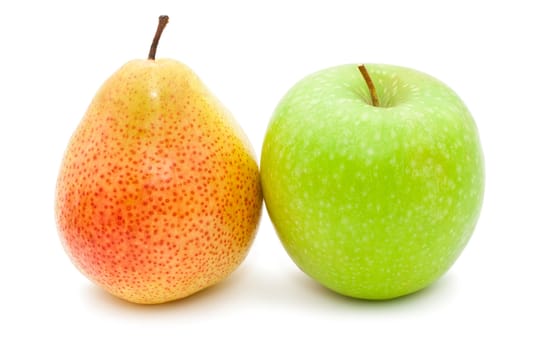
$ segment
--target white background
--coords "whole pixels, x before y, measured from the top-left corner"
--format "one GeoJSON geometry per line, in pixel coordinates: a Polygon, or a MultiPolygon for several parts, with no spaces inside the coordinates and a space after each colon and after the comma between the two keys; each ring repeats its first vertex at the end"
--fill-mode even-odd
{"type": "Polygon", "coordinates": [[[526,1],[334,1],[193,1],[63,2],[49,1],[3,1],[0,6],[0,332],[0,348],[74,348],[123,349],[220,348],[326,348],[381,349],[471,348],[532,349],[533,244],[532,131],[532,90],[531,12],[526,1]],[[300,272],[286,255],[264,210],[261,227],[247,259],[227,281],[182,301],[156,306],[137,306],[115,299],[91,284],[71,264],[58,241],[53,212],[55,180],[66,143],[100,84],[127,60],[146,57],[159,15],[168,14],[171,18],[160,43],[157,57],[171,57],[189,64],[233,113],[251,140],[259,157],[264,132],[274,107],[287,89],[304,76],[321,68],[345,63],[376,62],[409,66],[434,75],[452,87],[468,105],[478,124],[486,159],[486,194],[482,215],[471,241],[451,270],[433,286],[417,294],[387,302],[366,302],[342,297],[323,289],[300,272]]]}

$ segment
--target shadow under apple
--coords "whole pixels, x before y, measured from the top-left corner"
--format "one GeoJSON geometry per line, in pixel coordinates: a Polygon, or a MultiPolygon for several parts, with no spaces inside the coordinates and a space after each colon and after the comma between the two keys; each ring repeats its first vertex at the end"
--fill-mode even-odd
{"type": "Polygon", "coordinates": [[[294,288],[299,289],[299,294],[308,296],[298,300],[302,303],[306,301],[315,303],[326,304],[330,307],[338,307],[369,310],[380,310],[384,309],[391,310],[425,306],[429,304],[439,304],[453,297],[456,292],[457,288],[454,277],[452,273],[448,273],[432,284],[427,287],[416,292],[392,299],[382,300],[371,300],[354,298],[337,293],[323,286],[300,271],[293,271],[290,277],[293,281],[294,288]]]}

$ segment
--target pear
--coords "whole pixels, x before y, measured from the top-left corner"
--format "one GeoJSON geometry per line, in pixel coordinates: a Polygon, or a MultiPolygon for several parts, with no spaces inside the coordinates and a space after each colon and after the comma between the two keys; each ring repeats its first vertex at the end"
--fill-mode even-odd
{"type": "Polygon", "coordinates": [[[166,302],[186,297],[223,280],[239,266],[246,256],[257,232],[262,206],[262,196],[258,166],[251,144],[228,110],[212,95],[193,71],[185,65],[173,59],[154,59],[160,35],[168,21],[168,16],[161,16],[148,59],[131,60],[115,72],[100,88],[71,138],[63,158],[56,186],[55,211],[58,230],[63,246],[76,267],[92,281],[117,297],[136,303],[153,304],[166,302]]]}

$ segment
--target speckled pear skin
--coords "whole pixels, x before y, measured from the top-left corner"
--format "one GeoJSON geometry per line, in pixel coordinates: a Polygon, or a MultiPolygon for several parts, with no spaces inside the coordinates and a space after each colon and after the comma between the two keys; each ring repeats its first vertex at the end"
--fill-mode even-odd
{"type": "Polygon", "coordinates": [[[415,292],[429,285],[450,268],[471,236],[481,210],[484,188],[483,156],[477,128],[467,108],[454,92],[435,78],[411,69],[385,65],[368,64],[367,68],[374,81],[382,107],[372,107],[368,89],[355,65],[345,65],[331,68],[312,74],[295,85],[279,103],[266,132],[261,159],[261,174],[266,206],[282,244],[296,264],[307,274],[325,286],[341,294],[364,299],[389,299],[415,292]]]}
{"type": "Polygon", "coordinates": [[[259,222],[262,204],[262,197],[258,167],[250,143],[231,115],[207,89],[196,75],[185,64],[169,59],[130,61],[110,77],[99,90],[70,141],[63,160],[57,183],[55,212],[59,232],[63,245],[77,268],[90,279],[114,295],[134,303],[153,304],[183,298],[223,280],[243,261],[253,241],[259,222]]]}

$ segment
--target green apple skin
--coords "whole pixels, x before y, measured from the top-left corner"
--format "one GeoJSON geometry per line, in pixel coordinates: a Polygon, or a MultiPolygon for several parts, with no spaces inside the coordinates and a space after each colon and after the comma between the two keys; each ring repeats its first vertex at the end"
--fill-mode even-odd
{"type": "Polygon", "coordinates": [[[261,178],[267,210],[283,246],[299,268],[324,286],[343,295],[365,299],[389,299],[415,292],[429,285],[445,273],[457,259],[473,232],[481,210],[484,190],[484,159],[476,124],[463,102],[451,89],[435,78],[412,69],[389,65],[367,64],[366,68],[374,83],[381,107],[371,105],[370,91],[356,65],[343,65],[316,72],[297,83],[279,103],[268,126],[261,154],[261,178]]]}

